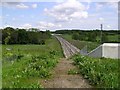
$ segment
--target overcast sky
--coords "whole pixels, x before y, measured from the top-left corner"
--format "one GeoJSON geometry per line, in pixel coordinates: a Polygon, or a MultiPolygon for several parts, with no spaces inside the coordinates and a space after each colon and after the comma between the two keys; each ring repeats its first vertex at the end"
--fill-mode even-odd
{"type": "Polygon", "coordinates": [[[2,14],[0,16],[0,21],[2,21],[2,23],[0,25],[1,29],[2,27],[11,26],[17,28],[32,28],[30,27],[37,28],[38,28],[42,30],[50,29],[48,30],[65,29],[100,29],[100,26],[101,22],[104,26],[104,29],[118,29],[118,3],[116,2],[91,2],[90,0],[86,0],[90,2],[81,2],[78,0],[66,0],[62,2],[58,2],[58,0],[56,0],[57,2],[16,2],[2,2],[2,4],[0,4],[0,9],[2,10],[2,14]]]}

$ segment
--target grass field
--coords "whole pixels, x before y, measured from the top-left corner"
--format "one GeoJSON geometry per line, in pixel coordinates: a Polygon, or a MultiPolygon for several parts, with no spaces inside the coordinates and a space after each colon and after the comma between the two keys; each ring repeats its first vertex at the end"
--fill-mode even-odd
{"type": "Polygon", "coordinates": [[[69,41],[69,42],[81,50],[82,49],[86,46],[87,46],[87,48],[88,52],[89,52],[99,46],[101,44],[95,43],[97,42],[92,42],[84,41],[74,40],[72,39],[72,35],[65,34],[63,35],[62,36],[62,37],[69,41]]]}
{"type": "Polygon", "coordinates": [[[42,87],[40,83],[40,80],[44,78],[48,78],[51,77],[52,71],[51,73],[52,68],[56,65],[59,59],[59,58],[63,57],[62,51],[59,42],[54,38],[47,40],[46,44],[44,45],[3,45],[2,48],[2,58],[3,56],[2,65],[3,63],[2,72],[2,84],[3,88],[35,88],[42,87]]]}
{"type": "Polygon", "coordinates": [[[2,88],[2,45],[0,45],[0,88],[2,88]]]}
{"type": "Polygon", "coordinates": [[[109,41],[118,42],[119,42],[119,38],[118,40],[119,36],[120,35],[108,35],[108,37],[109,41]]]}
{"type": "Polygon", "coordinates": [[[77,55],[76,55],[72,58],[74,61],[76,66],[78,67],[79,71],[78,73],[82,74],[84,77],[84,78],[88,79],[89,82],[93,85],[98,88],[98,87],[101,88],[118,88],[119,83],[118,78],[119,73],[118,72],[118,61],[117,59],[113,59],[107,58],[109,59],[103,58],[93,58],[85,56],[77,55]]]}

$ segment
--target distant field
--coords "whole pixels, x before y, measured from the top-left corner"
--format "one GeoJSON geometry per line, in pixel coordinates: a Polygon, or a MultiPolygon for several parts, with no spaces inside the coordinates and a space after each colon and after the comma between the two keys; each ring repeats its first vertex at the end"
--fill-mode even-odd
{"type": "Polygon", "coordinates": [[[3,88],[32,88],[43,87],[40,84],[40,79],[45,78],[49,78],[51,76],[51,72],[52,68],[56,65],[59,59],[59,58],[63,57],[62,51],[59,42],[54,38],[47,40],[46,44],[44,45],[3,45],[2,48],[3,59],[2,61],[3,65],[2,78],[2,82],[3,88]]]}
{"type": "Polygon", "coordinates": [[[74,40],[72,39],[72,35],[64,34],[61,36],[64,38],[77,47],[77,48],[82,49],[86,46],[87,46],[87,48],[88,52],[89,52],[94,49],[98,46],[101,45],[95,42],[91,42],[85,41],[74,40]]]}
{"type": "Polygon", "coordinates": [[[33,45],[35,44],[31,45],[33,44],[29,45],[30,44],[26,45],[2,45],[3,56],[5,55],[3,54],[7,52],[10,50],[6,50],[8,49],[6,48],[11,49],[12,52],[15,53],[21,53],[35,55],[37,54],[38,55],[44,54],[43,55],[48,53],[49,51],[54,50],[59,50],[59,52],[61,52],[61,48],[57,46],[59,46],[59,42],[55,39],[57,38],[52,37],[54,38],[47,40],[45,45],[33,45]]]}
{"type": "Polygon", "coordinates": [[[108,35],[108,40],[111,41],[115,42],[119,41],[118,37],[120,36],[116,35],[108,35]]]}

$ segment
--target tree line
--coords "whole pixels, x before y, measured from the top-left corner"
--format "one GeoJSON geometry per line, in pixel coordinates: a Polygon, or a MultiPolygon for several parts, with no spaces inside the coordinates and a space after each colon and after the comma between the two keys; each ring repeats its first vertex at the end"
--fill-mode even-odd
{"type": "Polygon", "coordinates": [[[72,36],[72,39],[77,40],[84,41],[88,41],[101,43],[108,42],[120,42],[120,30],[108,30],[110,31],[101,30],[103,31],[99,30],[58,30],[53,33],[60,34],[68,34],[72,36]]]}
{"type": "Polygon", "coordinates": [[[43,31],[39,31],[36,29],[32,28],[31,30],[21,29],[15,28],[17,29],[15,29],[11,27],[7,27],[3,29],[2,30],[2,44],[45,44],[46,40],[50,38],[51,38],[51,34],[49,30],[43,31]]]}

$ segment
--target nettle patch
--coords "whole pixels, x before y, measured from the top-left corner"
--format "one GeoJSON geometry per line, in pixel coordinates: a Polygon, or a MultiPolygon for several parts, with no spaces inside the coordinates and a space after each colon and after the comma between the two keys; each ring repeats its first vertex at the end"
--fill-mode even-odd
{"type": "Polygon", "coordinates": [[[51,51],[48,54],[44,55],[35,55],[20,53],[8,52],[4,53],[3,64],[4,62],[3,66],[4,70],[3,68],[3,86],[14,88],[19,87],[17,88],[21,87],[25,87],[29,88],[36,87],[40,88],[41,87],[39,82],[38,81],[29,83],[29,79],[34,77],[35,78],[48,78],[52,75],[51,71],[54,66],[55,68],[55,66],[58,62],[57,51],[53,51],[55,50],[51,51]],[[9,65],[8,66],[4,65],[6,64],[9,63],[9,65]],[[28,83],[25,83],[27,81],[28,83]]]}
{"type": "Polygon", "coordinates": [[[117,88],[118,86],[118,60],[103,58],[93,58],[85,56],[77,55],[73,57],[74,62],[75,60],[75,65],[77,65],[81,74],[85,77],[84,78],[88,79],[91,84],[96,86],[99,87],[104,87],[113,88],[117,88]]]}

